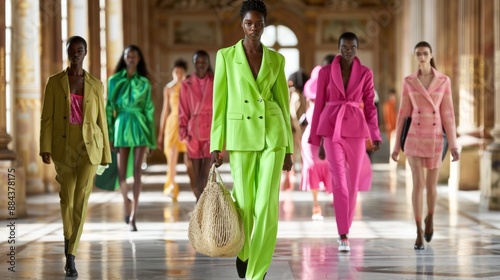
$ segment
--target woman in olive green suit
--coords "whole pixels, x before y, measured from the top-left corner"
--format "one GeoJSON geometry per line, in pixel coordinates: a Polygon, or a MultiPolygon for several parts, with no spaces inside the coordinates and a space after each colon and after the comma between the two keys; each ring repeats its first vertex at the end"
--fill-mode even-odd
{"type": "Polygon", "coordinates": [[[103,167],[111,163],[111,155],[108,140],[108,133],[104,108],[103,83],[83,69],[83,62],[87,52],[87,43],[82,37],[73,36],[67,39],[66,48],[70,66],[65,70],[50,77],[45,88],[41,118],[40,137],[40,155],[44,164],[50,164],[53,160],[57,174],[56,179],[60,184],[60,207],[63,224],[66,262],[65,268],[66,276],[73,277],[79,276],[75,264],[75,258],[86,217],[88,200],[91,193],[95,174],[103,172],[103,167]]]}
{"type": "Polygon", "coordinates": [[[147,149],[156,149],[156,142],[154,116],[154,107],[152,99],[151,87],[144,57],[140,49],[134,45],[126,47],[116,67],[115,72],[108,80],[108,97],[106,109],[110,143],[113,149],[118,149],[118,174],[120,187],[123,196],[125,209],[125,222],[130,225],[130,231],[137,231],[136,222],[138,207],[138,201],[141,189],[142,161],[147,149]],[[133,156],[133,174],[134,178],[133,191],[133,202],[128,197],[128,190],[126,179],[129,155],[132,150],[133,156]]]}
{"type": "Polygon", "coordinates": [[[253,279],[263,279],[271,262],[276,242],[278,222],[279,189],[281,170],[290,171],[293,164],[291,159],[293,144],[290,121],[288,88],[284,70],[285,61],[282,55],[263,46],[260,41],[264,29],[267,12],[265,4],[261,1],[250,0],[243,2],[240,13],[245,38],[232,46],[218,51],[215,70],[213,97],[213,115],[210,141],[212,154],[212,162],[219,166],[223,162],[220,153],[224,147],[229,152],[231,173],[234,181],[233,194],[244,222],[246,239],[244,247],[236,259],[236,267],[240,278],[253,279]]]}

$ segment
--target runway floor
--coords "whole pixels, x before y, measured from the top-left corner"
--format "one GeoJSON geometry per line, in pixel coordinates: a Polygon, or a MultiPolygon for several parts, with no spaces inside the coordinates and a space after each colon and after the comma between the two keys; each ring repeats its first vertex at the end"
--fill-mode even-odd
{"type": "MultiPolygon", "coordinates": [[[[443,184],[438,187],[439,196],[433,239],[423,251],[414,251],[413,246],[416,235],[410,197],[411,191],[404,186],[405,170],[390,173],[388,164],[373,164],[374,180],[372,190],[360,194],[354,222],[350,232],[351,253],[338,253],[336,240],[337,234],[331,194],[319,193],[324,216],[324,221],[312,221],[312,197],[310,193],[298,191],[282,191],[280,197],[280,218],[278,238],[273,261],[267,275],[266,280],[292,280],[357,279],[378,280],[401,279],[500,279],[500,213],[486,210],[479,206],[479,191],[453,191],[443,184]]],[[[195,253],[188,240],[187,233],[189,216],[196,201],[188,185],[184,165],[179,165],[178,181],[181,185],[179,201],[175,203],[161,192],[165,177],[166,165],[149,166],[144,177],[136,232],[131,232],[123,220],[122,194],[95,189],[90,199],[88,215],[76,260],[80,279],[130,279],[221,280],[238,279],[233,258],[211,258],[195,253]]],[[[15,272],[9,271],[8,221],[0,221],[0,279],[64,279],[64,249],[58,193],[28,196],[28,218],[16,220],[16,261],[15,272]]],[[[221,167],[223,179],[230,187],[231,179],[227,164],[221,167]]]]}

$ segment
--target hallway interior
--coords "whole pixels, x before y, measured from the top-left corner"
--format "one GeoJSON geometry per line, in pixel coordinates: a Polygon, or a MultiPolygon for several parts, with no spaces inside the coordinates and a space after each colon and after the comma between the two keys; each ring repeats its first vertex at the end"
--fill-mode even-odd
{"type": "MultiPolygon", "coordinates": [[[[322,192],[319,196],[325,217],[323,221],[312,221],[312,197],[310,193],[298,191],[282,191],[280,197],[280,220],[277,246],[266,280],[282,280],[365,279],[373,280],[400,279],[500,279],[500,213],[479,209],[479,191],[450,191],[447,186],[438,186],[439,197],[435,222],[435,234],[431,243],[426,243],[426,250],[414,251],[413,246],[416,236],[411,205],[411,191],[404,186],[404,170],[399,170],[392,180],[388,164],[375,162],[373,187],[370,192],[360,193],[354,222],[350,234],[351,252],[347,254],[337,252],[335,219],[331,202],[332,196],[322,192]]],[[[162,184],[165,178],[166,165],[154,165],[147,168],[140,200],[137,232],[131,232],[123,220],[123,205],[120,193],[95,189],[90,198],[88,216],[76,260],[79,279],[170,279],[181,280],[238,279],[233,258],[211,258],[196,253],[190,245],[187,236],[189,214],[193,208],[195,199],[189,187],[184,165],[178,165],[178,181],[181,186],[179,201],[175,203],[162,193],[162,184]]],[[[7,221],[2,221],[1,234],[0,279],[64,279],[64,246],[57,193],[28,196],[28,218],[16,220],[16,272],[8,271],[7,221]]],[[[228,163],[220,168],[223,180],[230,188],[231,182],[228,163]]]]}

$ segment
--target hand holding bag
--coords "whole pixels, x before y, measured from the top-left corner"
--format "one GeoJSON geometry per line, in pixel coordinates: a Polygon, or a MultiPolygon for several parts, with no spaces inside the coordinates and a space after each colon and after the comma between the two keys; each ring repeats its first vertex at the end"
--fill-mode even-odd
{"type": "Polygon", "coordinates": [[[210,171],[208,182],[195,207],[189,221],[188,235],[190,243],[197,252],[212,257],[233,257],[239,254],[245,242],[245,238],[243,221],[230,193],[224,185],[215,164],[213,164],[210,171]]]}
{"type": "Polygon", "coordinates": [[[408,133],[411,123],[411,117],[406,117],[404,121],[402,131],[400,140],[401,146],[401,150],[404,151],[404,147],[405,143],[408,133]]]}

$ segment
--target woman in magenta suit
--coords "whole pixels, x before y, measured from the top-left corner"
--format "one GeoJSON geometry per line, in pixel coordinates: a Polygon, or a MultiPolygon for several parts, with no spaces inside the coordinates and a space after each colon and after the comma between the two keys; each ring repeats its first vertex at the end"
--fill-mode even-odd
{"type": "Polygon", "coordinates": [[[431,46],[426,42],[419,42],[414,49],[416,59],[419,65],[419,70],[404,79],[400,108],[398,113],[396,129],[396,141],[391,157],[396,162],[402,145],[400,140],[404,121],[406,117],[411,117],[411,123],[404,146],[404,151],[412,172],[413,182],[412,201],[417,231],[417,238],[413,249],[424,249],[423,237],[428,243],[432,240],[433,230],[433,217],[437,196],[436,189],[443,147],[443,128],[446,133],[453,161],[459,161],[458,147],[456,139],[456,132],[450,81],[448,77],[437,71],[433,59],[431,46]],[[425,219],[425,232],[421,224],[423,208],[423,191],[425,187],[427,195],[427,215],[425,219]]]}
{"type": "Polygon", "coordinates": [[[206,185],[210,168],[211,155],[209,142],[212,117],[213,83],[213,76],[210,65],[210,61],[208,53],[203,50],[198,50],[193,56],[193,63],[195,67],[195,73],[182,82],[181,87],[179,105],[179,138],[187,143],[187,153],[192,162],[194,183],[193,191],[198,201],[206,185]]]}
{"type": "Polygon", "coordinates": [[[342,252],[350,251],[348,235],[354,215],[358,190],[360,173],[364,155],[366,152],[365,141],[369,136],[373,142],[373,151],[378,150],[381,143],[381,138],[378,126],[377,112],[374,102],[374,95],[373,75],[371,70],[360,62],[356,55],[359,39],[354,33],[346,32],[339,37],[339,50],[341,55],[335,57],[331,65],[324,66],[320,71],[318,79],[317,93],[311,127],[310,143],[319,147],[319,156],[328,160],[330,171],[333,181],[334,207],[339,237],[338,242],[338,250],[342,252]]]}

